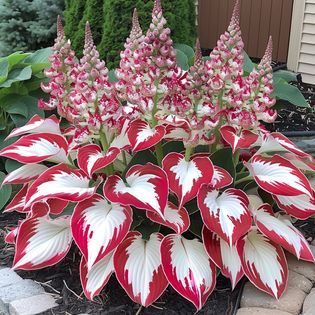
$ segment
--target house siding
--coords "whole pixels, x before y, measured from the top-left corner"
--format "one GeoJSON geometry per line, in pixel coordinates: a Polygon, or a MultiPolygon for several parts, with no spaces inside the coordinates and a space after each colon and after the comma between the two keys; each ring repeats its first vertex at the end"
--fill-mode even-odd
{"type": "Polygon", "coordinates": [[[311,84],[315,84],[315,0],[294,0],[293,14],[291,28],[291,34],[289,47],[288,66],[289,69],[301,73],[303,81],[311,84]]]}

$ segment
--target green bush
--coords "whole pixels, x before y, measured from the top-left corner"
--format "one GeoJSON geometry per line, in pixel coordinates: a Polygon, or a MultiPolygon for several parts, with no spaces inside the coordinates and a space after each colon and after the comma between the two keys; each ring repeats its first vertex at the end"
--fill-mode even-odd
{"type": "MultiPolygon", "coordinates": [[[[90,23],[95,42],[98,46],[101,56],[106,62],[108,67],[111,68],[118,66],[119,54],[123,48],[123,44],[129,34],[131,26],[131,20],[133,9],[137,6],[140,22],[142,27],[145,32],[149,26],[151,19],[151,13],[153,6],[153,0],[67,0],[64,14],[65,18],[65,31],[67,36],[72,39],[73,47],[79,57],[82,50],[84,42],[84,25],[87,19],[90,23]]],[[[172,29],[172,38],[175,43],[185,43],[190,45],[194,45],[196,36],[195,17],[195,0],[164,0],[162,3],[164,15],[168,22],[168,26],[172,29]]]]}
{"type": "Polygon", "coordinates": [[[64,6],[64,0],[0,0],[0,55],[7,55],[15,51],[33,51],[45,47],[52,46],[55,37],[56,21],[56,16],[62,13],[64,6]]]}

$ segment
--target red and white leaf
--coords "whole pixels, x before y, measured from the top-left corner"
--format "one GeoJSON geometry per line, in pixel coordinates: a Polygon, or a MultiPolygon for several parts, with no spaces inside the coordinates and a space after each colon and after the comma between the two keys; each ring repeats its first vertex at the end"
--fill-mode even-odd
{"type": "Polygon", "coordinates": [[[277,244],[270,240],[254,228],[242,239],[237,242],[237,248],[242,264],[244,272],[251,282],[259,289],[279,299],[285,290],[288,276],[288,268],[286,259],[282,248],[277,244]]]}
{"type": "Polygon", "coordinates": [[[87,263],[84,257],[82,255],[80,266],[80,277],[82,286],[86,297],[91,300],[100,293],[108,281],[111,275],[114,271],[113,258],[113,251],[99,261],[89,270],[87,266],[87,263]]]}
{"type": "Polygon", "coordinates": [[[65,200],[55,198],[51,198],[44,201],[48,204],[50,211],[50,213],[53,214],[58,215],[56,214],[61,214],[66,207],[68,206],[69,202],[65,200]]]}
{"type": "Polygon", "coordinates": [[[211,186],[215,189],[220,189],[230,185],[231,183],[232,185],[233,180],[232,176],[224,169],[220,167],[216,166],[214,166],[214,170],[212,179],[210,185],[211,186]]]}
{"type": "Polygon", "coordinates": [[[171,125],[166,125],[165,130],[166,131],[165,134],[164,139],[171,140],[178,140],[189,139],[191,131],[187,123],[185,123],[179,126],[171,125]]]}
{"type": "Polygon", "coordinates": [[[292,224],[285,216],[279,215],[276,217],[274,216],[272,208],[269,204],[264,204],[255,211],[254,218],[257,228],[265,235],[271,240],[280,245],[287,250],[295,255],[299,259],[314,262],[314,258],[311,250],[307,241],[304,237],[292,224]]]}
{"type": "Polygon", "coordinates": [[[249,209],[249,202],[248,198],[244,192],[238,189],[231,188],[226,190],[220,195],[218,190],[212,190],[209,186],[205,185],[199,191],[197,200],[203,221],[207,228],[219,235],[222,238],[231,246],[251,228],[251,217],[249,209]]]}
{"type": "Polygon", "coordinates": [[[216,273],[215,266],[207,254],[201,242],[197,239],[189,240],[184,238],[180,235],[176,234],[170,234],[163,239],[161,246],[161,255],[163,268],[166,276],[169,282],[176,291],[185,298],[194,304],[197,310],[200,310],[215,287],[216,279],[216,273]]]}
{"type": "Polygon", "coordinates": [[[24,126],[13,129],[6,139],[7,139],[25,134],[30,133],[46,133],[61,134],[60,128],[59,125],[59,119],[54,115],[51,116],[47,118],[43,118],[37,115],[34,115],[24,126]]]}
{"type": "Polygon", "coordinates": [[[263,139],[262,145],[261,146],[257,152],[259,154],[274,152],[290,152],[300,157],[309,157],[309,154],[306,153],[297,147],[295,144],[282,134],[278,132],[274,132],[265,136],[263,139]]]}
{"type": "Polygon", "coordinates": [[[165,207],[166,207],[168,195],[168,181],[165,172],[159,167],[148,162],[146,165],[133,165],[128,171],[126,175],[126,184],[118,175],[109,176],[106,181],[104,187],[104,194],[108,200],[115,203],[119,203],[123,205],[129,205],[134,206],[137,208],[144,209],[150,211],[156,212],[163,217],[165,207]]]}
{"type": "Polygon", "coordinates": [[[239,133],[234,127],[230,126],[224,126],[219,129],[221,130],[220,131],[221,135],[226,142],[231,146],[233,152],[234,152],[238,149],[246,149],[250,148],[250,146],[256,142],[259,136],[251,131],[242,129],[239,133]]]}
{"type": "Polygon", "coordinates": [[[76,206],[71,221],[71,226],[73,238],[80,249],[86,260],[88,271],[95,264],[107,255],[121,243],[127,234],[130,228],[132,220],[132,209],[128,206],[122,206],[118,204],[111,204],[100,195],[96,194],[90,198],[80,202],[76,206]]]}
{"type": "Polygon", "coordinates": [[[243,276],[244,274],[239,256],[235,245],[231,246],[216,234],[209,230],[204,226],[202,232],[202,237],[205,248],[209,256],[216,265],[221,271],[224,276],[230,279],[232,288],[232,291],[236,285],[243,276]]]}
{"type": "Polygon", "coordinates": [[[176,233],[181,234],[188,230],[188,229],[190,225],[190,220],[189,215],[186,209],[183,207],[180,208],[169,201],[164,211],[164,218],[161,217],[158,213],[149,211],[148,210],[146,214],[148,218],[154,222],[164,225],[170,228],[176,232],[176,233]]]}
{"type": "Polygon", "coordinates": [[[126,119],[123,124],[122,128],[119,134],[113,140],[110,145],[110,147],[114,147],[122,150],[126,150],[130,148],[130,142],[127,134],[129,127],[130,123],[130,119],[126,119]]]}
{"type": "Polygon", "coordinates": [[[126,292],[133,301],[147,307],[157,300],[165,290],[168,284],[161,265],[160,247],[163,235],[159,233],[152,233],[149,240],[144,240],[140,232],[135,231],[128,234],[126,238],[118,247],[114,254],[114,266],[117,279],[126,292]]]}
{"type": "Polygon", "coordinates": [[[63,164],[59,164],[50,168],[37,178],[29,188],[25,201],[26,206],[28,206],[43,199],[56,198],[74,202],[81,201],[93,195],[95,191],[96,187],[89,187],[89,182],[90,180],[84,172],[77,169],[73,169],[68,166],[63,164]]]}
{"type": "Polygon", "coordinates": [[[16,238],[18,234],[18,230],[20,225],[23,221],[19,220],[18,222],[18,226],[15,227],[10,229],[10,230],[6,235],[4,241],[8,244],[15,244],[16,238]]]}
{"type": "Polygon", "coordinates": [[[299,219],[304,220],[314,215],[315,215],[315,192],[314,195],[311,199],[308,195],[304,194],[296,196],[286,196],[274,195],[273,197],[277,204],[279,208],[283,210],[288,214],[299,219]]]}
{"type": "Polygon", "coordinates": [[[49,160],[57,163],[62,162],[68,163],[67,154],[68,148],[68,144],[66,139],[62,136],[57,134],[45,133],[39,133],[37,134],[33,134],[27,135],[22,137],[14,143],[6,147],[0,151],[0,156],[7,157],[18,161],[25,164],[34,163],[38,163],[45,160],[49,160]]]}
{"type": "Polygon", "coordinates": [[[36,178],[46,170],[49,168],[44,165],[40,164],[26,164],[8,174],[5,178],[3,182],[3,184],[22,184],[27,183],[36,178]]]}
{"type": "Polygon", "coordinates": [[[21,190],[17,192],[17,193],[6,207],[4,211],[5,212],[10,212],[14,211],[21,212],[26,212],[30,210],[30,208],[26,209],[25,208],[25,199],[28,189],[28,184],[25,184],[21,189],[21,190]]]}
{"type": "Polygon", "coordinates": [[[33,214],[21,223],[16,241],[16,248],[13,265],[13,269],[18,269],[31,270],[38,269],[53,265],[62,260],[66,255],[71,247],[72,239],[70,227],[70,217],[60,217],[54,220],[53,220],[48,217],[49,209],[48,205],[44,203],[38,203],[33,206],[32,210],[33,214]]]}
{"type": "Polygon", "coordinates": [[[278,155],[275,155],[271,157],[265,157],[260,155],[256,155],[247,163],[247,167],[259,186],[263,189],[272,194],[286,196],[297,196],[302,194],[306,194],[312,198],[312,189],[308,180],[304,174],[290,162],[286,159],[278,155]]]}
{"type": "Polygon", "coordinates": [[[142,120],[138,119],[131,122],[127,133],[131,146],[133,152],[141,151],[149,148],[161,141],[165,134],[165,127],[161,125],[151,128],[149,124],[142,120]]]}
{"type": "Polygon", "coordinates": [[[79,168],[83,170],[85,173],[91,177],[94,172],[102,168],[103,168],[112,163],[120,152],[120,149],[116,148],[111,148],[104,154],[99,146],[95,144],[89,144],[79,148],[78,153],[77,159],[79,168]]]}
{"type": "Polygon", "coordinates": [[[213,167],[212,163],[208,157],[194,156],[190,161],[186,161],[184,156],[179,153],[169,153],[162,161],[163,168],[167,174],[169,180],[170,190],[174,192],[178,198],[180,203],[180,207],[192,199],[196,196],[200,187],[204,184],[210,183],[213,175],[213,167]]]}

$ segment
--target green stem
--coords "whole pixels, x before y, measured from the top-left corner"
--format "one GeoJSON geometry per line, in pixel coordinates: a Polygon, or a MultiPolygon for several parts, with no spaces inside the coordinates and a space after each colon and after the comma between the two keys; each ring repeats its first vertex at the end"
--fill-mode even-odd
{"type": "MultiPolygon", "coordinates": [[[[101,129],[99,133],[100,135],[100,140],[102,147],[102,148],[105,153],[105,155],[107,151],[109,147],[109,146],[106,135],[101,129]]],[[[111,175],[114,174],[114,168],[113,164],[111,164],[107,166],[106,165],[105,172],[107,175],[111,175]]]]}
{"type": "Polygon", "coordinates": [[[193,152],[194,148],[192,147],[186,147],[185,154],[185,160],[188,162],[190,159],[190,157],[193,152]]]}
{"type": "Polygon", "coordinates": [[[252,180],[253,178],[253,177],[249,175],[250,176],[247,176],[236,181],[235,180],[235,185],[237,185],[243,182],[252,180]]]}
{"type": "MultiPolygon", "coordinates": [[[[155,145],[155,149],[157,161],[159,166],[163,165],[162,164],[162,160],[164,156],[163,150],[161,142],[160,142],[155,145]]],[[[158,94],[156,93],[153,100],[154,102],[152,112],[151,127],[155,127],[157,125],[157,121],[155,117],[156,112],[157,112],[158,94]]],[[[159,82],[155,82],[155,86],[157,87],[158,83],[159,82]]]]}
{"type": "Polygon", "coordinates": [[[240,151],[241,150],[237,149],[234,154],[233,156],[233,160],[235,167],[236,167],[239,161],[240,151]]]}
{"type": "Polygon", "coordinates": [[[127,162],[126,153],[125,151],[122,151],[123,162],[125,166],[127,166],[127,162]]]}

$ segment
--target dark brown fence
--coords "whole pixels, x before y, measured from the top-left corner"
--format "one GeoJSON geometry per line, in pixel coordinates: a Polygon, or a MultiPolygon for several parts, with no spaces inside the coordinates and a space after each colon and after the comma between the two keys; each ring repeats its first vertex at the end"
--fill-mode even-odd
{"type": "MultiPolygon", "coordinates": [[[[274,44],[273,59],[277,61],[286,62],[288,53],[291,19],[292,14],[293,0],[241,0],[241,23],[242,35],[245,45],[245,49],[251,57],[261,58],[263,54],[268,40],[269,35],[272,35],[274,44]]],[[[198,30],[202,48],[213,48],[216,44],[217,39],[227,28],[233,9],[234,0],[198,0],[198,30]]]]}

